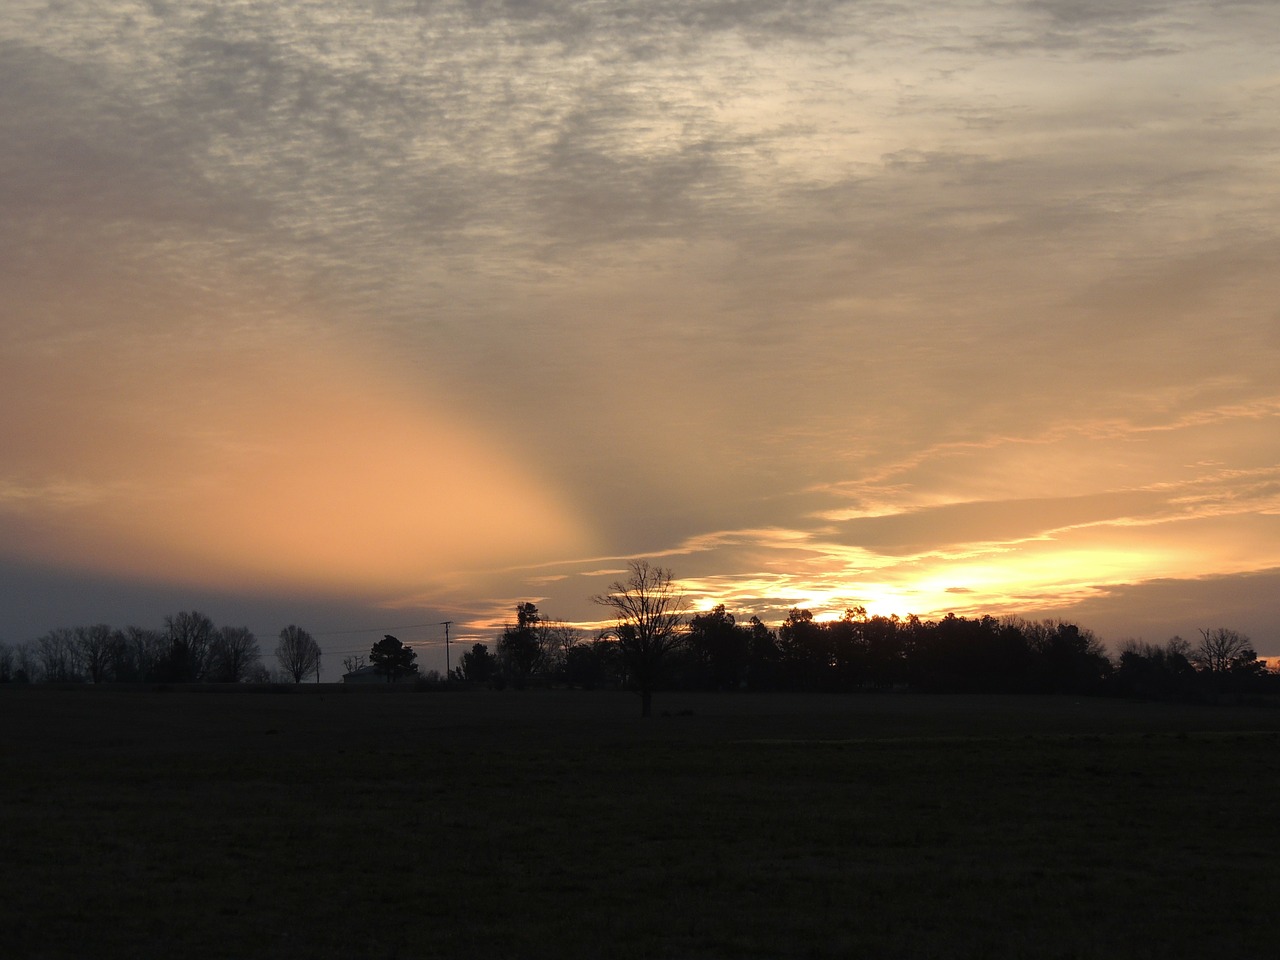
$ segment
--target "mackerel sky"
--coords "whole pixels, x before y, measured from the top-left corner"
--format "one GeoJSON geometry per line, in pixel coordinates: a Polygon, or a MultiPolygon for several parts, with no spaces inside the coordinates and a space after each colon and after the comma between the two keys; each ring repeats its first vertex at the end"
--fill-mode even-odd
{"type": "Polygon", "coordinates": [[[796,605],[829,617],[857,604],[881,614],[993,613],[1076,618],[1114,644],[1226,626],[1251,634],[1260,653],[1280,654],[1280,11],[1274,2],[648,0],[461,2],[7,0],[0,28],[0,642],[24,642],[53,627],[103,621],[158,626],[165,614],[192,607],[270,638],[288,621],[313,630],[331,654],[358,648],[386,628],[433,648],[446,618],[458,637],[484,639],[526,599],[554,618],[585,623],[598,615],[587,601],[637,555],[670,567],[694,599],[775,623],[796,605]]]}

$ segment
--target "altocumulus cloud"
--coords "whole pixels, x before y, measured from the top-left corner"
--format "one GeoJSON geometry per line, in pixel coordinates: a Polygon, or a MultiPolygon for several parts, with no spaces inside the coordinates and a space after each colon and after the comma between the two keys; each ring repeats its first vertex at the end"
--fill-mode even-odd
{"type": "MultiPolygon", "coordinates": [[[[0,497],[11,515],[39,503],[82,509],[137,494],[146,473],[121,467],[139,452],[202,445],[223,460],[284,430],[314,436],[274,393],[270,423],[249,429],[181,393],[186,370],[259,396],[273,364],[318,357],[345,388],[380,378],[396,385],[398,411],[422,406],[483,438],[467,460],[480,474],[514,462],[548,522],[545,564],[524,569],[528,551],[427,582],[441,604],[540,596],[572,617],[599,585],[583,575],[645,551],[739,603],[839,605],[873,598],[931,613],[948,603],[1046,605],[1153,578],[1244,575],[1280,564],[1268,542],[1275,509],[1278,207],[1278,13],[1272,4],[1178,0],[1109,4],[1080,0],[991,3],[649,2],[90,3],[11,3],[0,25],[1,283],[6,291],[2,397],[8,411],[36,391],[38,415],[7,422],[0,497]],[[86,438],[85,421],[112,425],[86,438]]],[[[208,477],[182,455],[161,475],[208,477]]],[[[420,595],[388,580],[386,599],[420,595]]],[[[25,525],[21,544],[54,540],[25,525]]]]}

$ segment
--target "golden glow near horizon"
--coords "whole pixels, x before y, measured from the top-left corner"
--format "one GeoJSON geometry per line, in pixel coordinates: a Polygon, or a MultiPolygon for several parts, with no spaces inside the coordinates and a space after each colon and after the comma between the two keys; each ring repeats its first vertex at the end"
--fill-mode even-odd
{"type": "Polygon", "coordinates": [[[28,584],[0,605],[0,637],[39,629],[51,603],[73,620],[96,618],[58,578],[69,570],[116,577],[122,597],[155,581],[349,598],[423,622],[450,619],[484,633],[531,599],[550,617],[593,623],[589,601],[635,555],[669,566],[699,609],[716,603],[775,622],[799,606],[827,619],[857,605],[874,614],[1039,613],[1079,617],[1105,635],[1184,633],[1218,622],[1253,634],[1261,652],[1280,652],[1280,231],[1280,6],[1191,0],[1105,5],[1087,0],[899,5],[655,0],[641,16],[621,0],[602,0],[565,17],[563,4],[265,3],[30,0],[0,16],[0,121],[6,161],[0,184],[0,559],[28,584]]]}
{"type": "MultiPolygon", "coordinates": [[[[558,497],[458,412],[423,402],[421,388],[395,381],[353,356],[291,349],[282,357],[277,347],[257,340],[251,349],[198,350],[178,374],[160,369],[141,381],[98,369],[90,357],[69,370],[67,355],[57,361],[61,372],[100,397],[88,421],[77,422],[52,403],[36,410],[40,431],[75,447],[76,456],[45,464],[46,476],[21,488],[10,482],[0,495],[12,515],[41,533],[26,544],[32,556],[46,562],[165,580],[260,590],[285,587],[379,595],[421,588],[460,568],[531,561],[550,545],[564,552],[580,551],[587,542],[583,526],[558,497]],[[228,370],[211,370],[203,361],[229,362],[228,370]]],[[[37,368],[39,380],[53,372],[37,368]]]]}

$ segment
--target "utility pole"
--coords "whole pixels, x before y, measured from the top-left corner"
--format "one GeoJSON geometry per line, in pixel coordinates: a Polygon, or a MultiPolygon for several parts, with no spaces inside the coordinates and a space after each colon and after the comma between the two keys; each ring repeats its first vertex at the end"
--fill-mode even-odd
{"type": "Polygon", "coordinates": [[[446,686],[450,681],[450,676],[451,670],[450,666],[449,635],[449,628],[453,621],[445,621],[441,623],[445,627],[446,641],[446,671],[445,678],[446,686]]]}

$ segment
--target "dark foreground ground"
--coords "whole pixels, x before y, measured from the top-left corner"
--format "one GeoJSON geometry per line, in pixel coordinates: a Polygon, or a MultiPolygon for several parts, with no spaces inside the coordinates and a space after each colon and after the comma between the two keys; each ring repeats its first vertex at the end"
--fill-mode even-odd
{"type": "Polygon", "coordinates": [[[629,694],[560,692],[438,694],[322,688],[290,693],[0,688],[0,957],[38,957],[556,957],[1264,958],[1280,955],[1280,710],[1175,706],[1056,698],[714,695],[660,695],[647,722],[629,694]]]}

